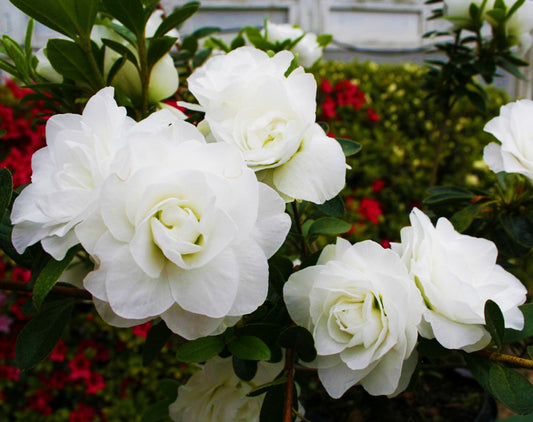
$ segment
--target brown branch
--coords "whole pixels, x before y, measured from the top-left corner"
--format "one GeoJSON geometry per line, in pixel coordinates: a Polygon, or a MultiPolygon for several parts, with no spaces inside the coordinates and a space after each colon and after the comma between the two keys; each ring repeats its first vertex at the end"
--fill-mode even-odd
{"type": "MultiPolygon", "coordinates": [[[[92,300],[92,295],[86,290],[72,287],[58,286],[53,286],[50,292],[61,296],[70,297],[86,300],[92,300]]],[[[23,292],[29,293],[32,292],[27,283],[7,280],[0,280],[0,290],[5,290],[23,292]]]]}
{"type": "Polygon", "coordinates": [[[491,361],[501,363],[511,367],[517,368],[521,368],[533,370],[533,360],[529,359],[520,358],[515,356],[501,353],[497,352],[491,352],[484,350],[482,350],[475,353],[488,359],[491,361]]]}
{"type": "Polygon", "coordinates": [[[294,368],[293,349],[287,349],[285,359],[285,372],[287,372],[287,380],[285,394],[285,399],[283,417],[283,422],[291,422],[292,420],[293,408],[292,410],[293,400],[294,372],[294,368]]]}

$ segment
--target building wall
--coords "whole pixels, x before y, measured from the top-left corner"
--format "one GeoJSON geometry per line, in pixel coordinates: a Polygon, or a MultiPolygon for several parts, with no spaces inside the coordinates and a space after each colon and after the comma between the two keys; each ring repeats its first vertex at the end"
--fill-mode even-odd
{"type": "MultiPolygon", "coordinates": [[[[236,34],[236,29],[247,25],[262,26],[265,18],[278,23],[289,22],[301,25],[305,30],[317,33],[331,33],[335,41],[326,52],[325,57],[341,60],[350,60],[355,57],[383,62],[394,62],[409,61],[422,63],[427,56],[422,50],[429,43],[422,35],[431,30],[442,28],[447,23],[437,20],[427,21],[431,6],[425,5],[423,0],[220,0],[202,0],[202,9],[181,27],[181,32],[185,34],[203,26],[217,26],[225,31],[221,38],[230,39],[236,34]]],[[[7,0],[0,0],[0,33],[7,33],[20,42],[24,37],[27,18],[22,14],[7,0]]],[[[533,97],[533,89],[530,82],[519,81],[508,75],[498,80],[498,85],[504,88],[514,97],[533,97]]],[[[37,24],[35,29],[34,40],[35,47],[42,47],[55,33],[47,28],[37,24]]],[[[162,5],[169,12],[176,7],[183,4],[185,0],[162,0],[162,5]]],[[[533,65],[525,72],[533,81],[533,65]]],[[[530,51],[528,58],[533,63],[533,51],[530,51]]]]}

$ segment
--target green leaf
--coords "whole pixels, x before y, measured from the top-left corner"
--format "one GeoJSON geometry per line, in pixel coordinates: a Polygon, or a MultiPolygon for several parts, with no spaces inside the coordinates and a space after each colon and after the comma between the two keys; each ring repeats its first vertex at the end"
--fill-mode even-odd
{"type": "Polygon", "coordinates": [[[197,52],[193,59],[192,64],[194,68],[200,67],[207,60],[211,54],[212,50],[209,48],[205,48],[207,49],[202,49],[197,52]]]}
{"type": "Polygon", "coordinates": [[[1,42],[8,56],[13,62],[17,70],[21,74],[23,79],[29,79],[29,70],[28,66],[24,52],[19,44],[7,35],[2,35],[1,42]]]}
{"type": "Polygon", "coordinates": [[[314,344],[314,340],[312,335],[305,327],[294,326],[286,329],[280,333],[279,342],[282,347],[293,349],[304,362],[311,362],[316,358],[317,354],[314,344]]]}
{"type": "Polygon", "coordinates": [[[340,138],[336,138],[336,139],[340,144],[346,157],[351,156],[356,154],[361,150],[362,146],[358,143],[352,140],[348,139],[340,138]]]}
{"type": "Polygon", "coordinates": [[[195,37],[196,39],[200,39],[210,35],[217,32],[220,32],[221,29],[218,27],[203,27],[191,33],[191,36],[195,37]]]}
{"type": "Polygon", "coordinates": [[[459,199],[457,200],[470,200],[476,196],[473,192],[463,188],[455,187],[439,186],[427,190],[429,197],[423,201],[425,205],[426,204],[433,204],[446,201],[459,199]]]}
{"type": "Polygon", "coordinates": [[[63,260],[57,261],[54,259],[49,260],[37,277],[35,283],[33,290],[33,302],[38,310],[40,308],[44,300],[50,291],[58,281],[61,275],[67,268],[77,252],[78,248],[74,247],[69,250],[63,260]]]}
{"type": "Polygon", "coordinates": [[[47,52],[48,58],[52,66],[55,70],[66,78],[78,81],[85,82],[91,86],[97,86],[90,77],[90,72],[86,71],[91,68],[91,66],[84,51],[75,43],[69,40],[57,39],[50,39],[47,44],[47,52]]]}
{"type": "Polygon", "coordinates": [[[287,383],[288,378],[286,376],[282,376],[282,377],[277,378],[273,381],[265,384],[263,384],[251,390],[247,395],[247,397],[255,397],[265,393],[274,387],[287,383]]]}
{"type": "Polygon", "coordinates": [[[417,348],[418,352],[421,357],[440,358],[445,356],[450,353],[450,350],[443,347],[436,339],[432,339],[420,338],[418,344],[417,348]]]}
{"type": "Polygon", "coordinates": [[[499,307],[495,302],[491,300],[487,300],[485,304],[484,310],[485,320],[485,324],[493,340],[496,344],[499,350],[500,350],[503,345],[504,333],[505,328],[504,323],[504,318],[502,313],[499,307]]]}
{"type": "Polygon", "coordinates": [[[519,306],[519,310],[520,309],[524,316],[524,326],[522,330],[506,329],[504,336],[504,343],[507,344],[517,342],[525,339],[529,337],[533,336],[533,303],[523,305],[519,306]]]}
{"type": "Polygon", "coordinates": [[[227,45],[222,39],[214,37],[210,37],[208,41],[203,45],[208,46],[213,48],[217,48],[225,52],[229,52],[231,50],[230,49],[227,45]]]}
{"type": "Polygon", "coordinates": [[[101,0],[109,13],[137,36],[137,38],[141,38],[144,33],[146,21],[144,15],[143,5],[140,0],[101,0]]]}
{"type": "Polygon", "coordinates": [[[520,415],[525,415],[533,412],[533,386],[524,376],[513,370],[503,366],[495,364],[491,366],[489,373],[489,382],[492,394],[512,411],[520,415]]]}
{"type": "Polygon", "coordinates": [[[325,214],[335,217],[343,217],[345,212],[345,208],[344,203],[340,195],[339,195],[327,201],[322,204],[315,205],[319,210],[325,214]]]}
{"type": "Polygon", "coordinates": [[[177,397],[178,393],[178,389],[181,383],[175,379],[164,379],[159,381],[157,385],[158,390],[162,392],[169,400],[175,401],[177,397]]]}
{"type": "Polygon", "coordinates": [[[262,35],[260,30],[255,27],[249,26],[243,29],[248,39],[253,46],[262,50],[267,51],[272,49],[273,45],[264,39],[262,35]]]}
{"type": "Polygon", "coordinates": [[[241,379],[245,381],[251,381],[255,376],[257,372],[257,361],[253,360],[246,360],[240,359],[233,355],[232,360],[233,369],[236,375],[241,379]]]}
{"type": "Polygon", "coordinates": [[[35,20],[30,18],[28,22],[28,27],[27,25],[26,32],[24,42],[24,47],[26,58],[31,57],[32,53],[33,53],[32,40],[33,33],[35,21],[33,21],[35,20]]]}
{"type": "Polygon", "coordinates": [[[182,51],[184,50],[188,50],[189,52],[194,53],[197,51],[198,47],[198,41],[194,36],[190,35],[183,39],[181,47],[182,51]]]}
{"type": "Polygon", "coordinates": [[[118,53],[122,55],[123,57],[131,62],[138,68],[138,63],[137,59],[135,55],[128,47],[121,43],[110,39],[102,38],[102,42],[105,46],[118,53]]]}
{"type": "Polygon", "coordinates": [[[450,220],[454,226],[455,230],[461,233],[467,229],[472,223],[477,215],[481,213],[485,207],[485,203],[478,203],[466,207],[459,211],[454,214],[453,215],[450,220]]]}
{"type": "Polygon", "coordinates": [[[522,246],[529,248],[533,247],[533,222],[529,216],[523,215],[505,213],[499,216],[500,221],[507,234],[516,242],[522,246]]]}
{"type": "Polygon", "coordinates": [[[321,34],[317,36],[317,42],[319,46],[323,48],[329,45],[333,40],[333,36],[330,34],[321,34]]]}
{"type": "Polygon", "coordinates": [[[169,407],[175,400],[166,399],[157,402],[146,409],[141,418],[141,422],[152,422],[169,421],[169,407]]]}
{"type": "Polygon", "coordinates": [[[489,373],[490,369],[493,364],[487,359],[474,354],[464,353],[463,355],[469,369],[476,380],[483,388],[485,390],[491,393],[491,389],[489,381],[489,373]]]}
{"type": "Polygon", "coordinates": [[[332,217],[324,217],[318,219],[314,221],[309,230],[309,237],[316,235],[322,234],[331,235],[336,235],[348,232],[351,228],[351,224],[342,220],[332,217]]]}
{"type": "Polygon", "coordinates": [[[281,384],[282,385],[275,385],[267,391],[261,408],[260,417],[259,421],[263,422],[283,421],[283,416],[285,392],[285,385],[281,384]]]}
{"type": "Polygon", "coordinates": [[[61,299],[43,305],[40,312],[26,324],[19,334],[16,344],[15,351],[15,361],[18,367],[23,370],[29,369],[47,357],[51,352],[59,340],[68,321],[74,305],[75,300],[71,299],[61,299]]]}
{"type": "Polygon", "coordinates": [[[260,338],[253,336],[239,336],[229,342],[227,346],[230,352],[239,359],[248,360],[261,360],[266,361],[271,358],[271,353],[269,347],[260,338]]]}
{"type": "Polygon", "coordinates": [[[148,66],[150,69],[166,54],[170,51],[175,44],[178,38],[172,37],[166,37],[155,38],[149,39],[149,45],[147,54],[148,66]]]}
{"type": "Polygon", "coordinates": [[[235,37],[232,41],[230,45],[230,50],[234,50],[245,45],[246,42],[243,36],[239,34],[239,35],[235,37]]]}
{"type": "Polygon", "coordinates": [[[172,334],[172,332],[167,326],[162,319],[160,322],[152,326],[149,331],[143,349],[143,366],[147,366],[153,361],[170,338],[172,334]]]}
{"type": "Polygon", "coordinates": [[[190,2],[175,10],[163,20],[155,32],[154,37],[159,37],[164,35],[173,29],[178,27],[184,22],[192,16],[199,10],[200,6],[199,2],[194,1],[190,2]]]}
{"type": "Polygon", "coordinates": [[[209,336],[190,341],[180,346],[177,351],[177,359],[187,363],[197,363],[206,361],[220,353],[224,349],[225,345],[222,339],[216,336],[209,336]]]}
{"type": "Polygon", "coordinates": [[[0,221],[2,220],[6,210],[10,203],[13,191],[13,183],[11,173],[7,168],[0,168],[0,221]]]}
{"type": "Polygon", "coordinates": [[[78,35],[88,38],[95,20],[98,4],[98,0],[85,0],[81,1],[75,0],[10,0],[12,4],[29,16],[46,26],[67,36],[73,39],[78,35]]]}

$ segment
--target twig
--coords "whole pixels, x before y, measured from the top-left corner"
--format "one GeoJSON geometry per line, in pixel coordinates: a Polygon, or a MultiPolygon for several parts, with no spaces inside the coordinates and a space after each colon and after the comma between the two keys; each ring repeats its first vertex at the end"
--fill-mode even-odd
{"type": "MultiPolygon", "coordinates": [[[[61,296],[70,297],[86,300],[92,300],[92,295],[86,290],[72,287],[59,286],[55,286],[51,289],[50,293],[56,294],[61,296]]],[[[27,284],[28,283],[6,280],[0,280],[0,290],[4,290],[24,292],[29,293],[32,291],[27,284]]]]}
{"type": "Polygon", "coordinates": [[[482,350],[475,353],[486,358],[494,362],[502,363],[506,365],[511,367],[528,369],[533,370],[533,360],[521,358],[514,356],[497,352],[491,352],[484,350],[482,350]]]}
{"type": "Polygon", "coordinates": [[[285,370],[287,373],[287,380],[285,394],[285,400],[283,418],[283,422],[292,422],[293,404],[293,395],[294,375],[293,371],[294,367],[293,350],[291,349],[287,349],[285,359],[285,370]]]}

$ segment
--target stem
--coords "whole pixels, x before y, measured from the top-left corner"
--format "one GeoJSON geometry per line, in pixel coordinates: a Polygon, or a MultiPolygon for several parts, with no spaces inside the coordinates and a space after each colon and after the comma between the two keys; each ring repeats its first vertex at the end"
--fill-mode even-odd
{"type": "Polygon", "coordinates": [[[514,356],[497,352],[492,352],[481,350],[476,353],[490,360],[491,361],[501,363],[511,367],[517,368],[521,368],[533,370],[533,360],[521,358],[514,356]]]}
{"type": "MultiPolygon", "coordinates": [[[[50,292],[61,296],[70,297],[86,300],[92,300],[92,296],[87,290],[72,287],[54,286],[50,292]]],[[[7,280],[0,280],[0,290],[16,291],[29,293],[33,291],[32,290],[27,283],[7,280]]]]}
{"type": "Polygon", "coordinates": [[[292,415],[293,411],[292,407],[293,399],[294,373],[294,366],[293,349],[286,349],[285,366],[285,370],[287,373],[287,380],[285,392],[285,399],[283,417],[283,422],[292,422],[292,415]]]}
{"type": "Polygon", "coordinates": [[[139,36],[138,42],[139,64],[139,73],[141,85],[141,120],[148,116],[148,93],[150,78],[151,69],[148,69],[148,62],[146,44],[146,39],[144,33],[139,36]]]}
{"type": "Polygon", "coordinates": [[[307,254],[307,247],[305,241],[305,237],[304,237],[300,219],[300,215],[296,204],[294,201],[291,204],[291,206],[293,211],[293,215],[296,226],[297,231],[300,237],[300,245],[302,256],[304,258],[307,254]]]}
{"type": "Polygon", "coordinates": [[[90,37],[84,37],[79,39],[79,44],[80,46],[87,56],[88,61],[91,67],[91,71],[96,78],[97,86],[93,87],[98,90],[106,86],[106,82],[100,70],[93,54],[92,48],[91,41],[90,37]]]}

